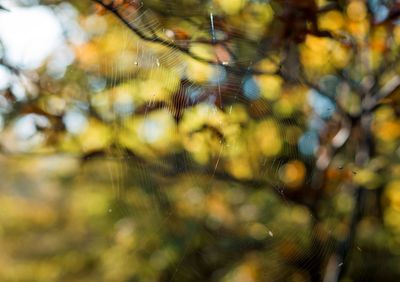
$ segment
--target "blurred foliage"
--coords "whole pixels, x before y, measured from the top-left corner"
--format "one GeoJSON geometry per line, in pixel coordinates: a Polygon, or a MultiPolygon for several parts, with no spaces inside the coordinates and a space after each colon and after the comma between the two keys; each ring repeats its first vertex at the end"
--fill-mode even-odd
{"type": "MultiPolygon", "coordinates": [[[[400,118],[400,59],[400,5],[398,1],[228,0],[203,1],[185,0],[110,1],[38,1],[15,1],[21,6],[46,5],[59,20],[64,32],[65,50],[49,57],[38,69],[25,69],[7,62],[7,50],[0,49],[0,66],[13,78],[0,89],[0,246],[0,281],[339,281],[400,281],[400,118]]],[[[10,9],[0,11],[0,16],[14,11],[10,9]]]]}

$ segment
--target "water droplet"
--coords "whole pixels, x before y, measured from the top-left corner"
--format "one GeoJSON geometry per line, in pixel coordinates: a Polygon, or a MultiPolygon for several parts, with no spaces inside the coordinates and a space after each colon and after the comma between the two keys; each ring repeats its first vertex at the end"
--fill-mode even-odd
{"type": "Polygon", "coordinates": [[[338,267],[341,267],[343,264],[343,262],[342,262],[338,264],[338,267]]]}
{"type": "Polygon", "coordinates": [[[344,167],[343,166],[339,166],[338,169],[342,170],[344,167]]]}
{"type": "Polygon", "coordinates": [[[269,236],[273,237],[275,235],[271,232],[273,231],[268,231],[269,236]]]}
{"type": "Polygon", "coordinates": [[[136,65],[137,67],[138,63],[137,60],[136,62],[135,60],[134,65],[136,65]]]}
{"type": "Polygon", "coordinates": [[[168,28],[165,32],[166,36],[170,38],[173,38],[175,35],[173,31],[169,29],[168,28]]]}
{"type": "Polygon", "coordinates": [[[226,66],[230,64],[228,63],[230,62],[224,61],[223,60],[222,65],[226,66]]]}

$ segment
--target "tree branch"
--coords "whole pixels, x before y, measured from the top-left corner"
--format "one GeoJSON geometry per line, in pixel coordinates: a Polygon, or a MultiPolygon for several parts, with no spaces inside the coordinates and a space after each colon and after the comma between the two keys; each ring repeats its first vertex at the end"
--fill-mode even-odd
{"type": "MultiPolygon", "coordinates": [[[[200,62],[206,63],[211,65],[224,67],[228,72],[239,75],[244,75],[250,73],[254,75],[261,75],[265,74],[274,75],[279,74],[279,70],[274,72],[270,72],[260,71],[253,69],[249,71],[249,69],[236,66],[232,66],[223,62],[206,59],[195,54],[187,47],[178,45],[172,42],[155,35],[149,36],[142,32],[139,28],[135,26],[122,15],[118,10],[118,9],[111,4],[107,4],[100,0],[91,0],[100,5],[113,14],[128,28],[136,34],[140,38],[145,41],[156,43],[161,45],[178,51],[200,62]]],[[[214,45],[220,42],[216,41],[218,42],[212,43],[210,41],[210,44],[214,45]]]]}

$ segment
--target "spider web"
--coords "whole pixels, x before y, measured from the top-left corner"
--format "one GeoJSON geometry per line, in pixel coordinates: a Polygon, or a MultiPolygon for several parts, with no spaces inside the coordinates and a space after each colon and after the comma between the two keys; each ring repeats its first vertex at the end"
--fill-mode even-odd
{"type": "MultiPolygon", "coordinates": [[[[186,151],[174,159],[147,158],[146,162],[138,162],[134,155],[127,154],[125,147],[116,143],[107,149],[111,162],[107,163],[110,178],[115,199],[108,210],[109,214],[118,213],[117,219],[130,218],[134,223],[137,218],[141,218],[140,228],[150,228],[153,234],[168,234],[168,229],[174,214],[170,198],[174,197],[165,185],[191,185],[198,188],[188,191],[200,191],[204,198],[218,188],[223,169],[221,167],[227,156],[225,152],[237,145],[226,141],[223,133],[218,131],[213,135],[217,140],[216,149],[211,153],[210,162],[199,166],[186,151]],[[146,188],[141,188],[147,196],[147,203],[136,202],[124,203],[127,187],[131,186],[128,179],[133,177],[146,188]],[[199,174],[190,171],[194,167],[208,177],[199,180],[199,174]],[[146,222],[156,221],[160,225],[155,229],[150,225],[146,227],[146,222]],[[169,180],[164,180],[170,177],[171,171],[178,172],[169,180]]],[[[251,79],[254,62],[260,59],[256,55],[242,56],[238,59],[231,56],[229,61],[217,60],[218,64],[212,67],[214,75],[211,81],[196,83],[187,78],[181,84],[178,91],[182,92],[180,98],[190,100],[188,108],[203,106],[209,119],[217,117],[217,121],[210,131],[214,131],[229,125],[227,121],[219,120],[217,115],[233,115],[232,110],[239,103],[256,114],[274,116],[270,100],[260,99],[256,88],[250,86],[245,89],[247,95],[243,95],[245,85],[251,79]],[[233,67],[237,65],[244,66],[250,74],[242,76],[240,82],[227,78],[228,73],[225,67],[233,67]],[[216,105],[216,100],[220,101],[220,106],[216,105]]],[[[148,42],[137,39],[132,41],[132,31],[125,27],[123,42],[118,42],[121,54],[129,53],[133,48],[135,54],[130,62],[122,64],[118,62],[106,61],[107,69],[107,77],[111,78],[106,87],[109,91],[119,87],[121,78],[129,85],[141,83],[135,78],[142,77],[151,81],[158,81],[160,73],[158,69],[170,69],[184,77],[187,67],[180,51],[173,48],[165,48],[157,54],[152,47],[156,48],[157,42],[148,42]],[[135,70],[125,77],[125,64],[135,65],[135,70]]],[[[179,114],[178,109],[169,103],[160,103],[156,93],[139,93],[143,99],[132,106],[122,103],[111,102],[111,107],[108,114],[115,135],[125,128],[132,127],[137,129],[135,138],[142,139],[142,144],[151,148],[152,139],[159,129],[160,124],[155,123],[151,120],[155,112],[168,112],[171,116],[179,114]],[[142,117],[126,118],[133,115],[139,107],[142,117]],[[142,126],[133,123],[135,119],[141,120],[142,126]]],[[[304,234],[310,227],[304,224],[302,231],[297,227],[283,229],[269,222],[267,217],[263,221],[265,235],[263,239],[267,241],[269,259],[275,260],[265,271],[265,278],[285,279],[284,263],[280,257],[283,242],[295,242],[304,241],[304,234]]],[[[286,199],[284,186],[279,180],[279,172],[286,162],[278,157],[264,157],[261,161],[261,172],[257,177],[261,179],[269,179],[269,184],[277,193],[285,210],[295,213],[295,207],[286,199]]],[[[167,261],[173,261],[174,268],[167,281],[179,281],[179,277],[185,277],[189,249],[196,246],[198,238],[195,234],[206,230],[201,222],[195,222],[190,233],[185,234],[178,258],[171,254],[167,261]]],[[[162,25],[152,12],[142,7],[138,10],[124,15],[131,25],[147,34],[167,34],[171,31],[162,25]]],[[[208,24],[201,27],[198,32],[203,35],[207,32],[210,40],[215,41],[220,34],[215,25],[215,15],[211,9],[207,15],[204,11],[192,10],[191,15],[197,15],[201,18],[208,17],[208,24]]],[[[310,237],[307,250],[301,250],[306,256],[325,255],[333,248],[332,244],[320,245],[316,237],[310,237]]],[[[298,159],[302,158],[298,151],[285,143],[283,149],[287,151],[287,159],[298,159]]],[[[162,79],[167,88],[173,88],[176,83],[176,75],[167,73],[162,79]]],[[[283,131],[285,127],[295,125],[291,119],[279,119],[278,130],[283,131]]],[[[225,234],[210,234],[210,246],[217,244],[225,234]]],[[[232,39],[241,43],[240,32],[235,33],[233,25],[227,28],[233,31],[232,39]]],[[[306,269],[318,269],[311,259],[303,262],[306,269]]],[[[173,42],[182,45],[191,43],[190,39],[173,42]]],[[[294,261],[302,259],[299,253],[290,259],[294,261]]],[[[143,236],[141,240],[142,244],[152,240],[143,236]]],[[[309,219],[314,222],[313,216],[307,211],[309,219]]],[[[324,232],[316,232],[317,236],[323,236],[324,232]]],[[[189,263],[192,268],[196,270],[196,265],[189,263]]],[[[236,184],[229,189],[238,189],[236,184]]],[[[182,130],[179,126],[172,130],[182,130]]],[[[196,33],[191,36],[196,39],[196,33]]]]}

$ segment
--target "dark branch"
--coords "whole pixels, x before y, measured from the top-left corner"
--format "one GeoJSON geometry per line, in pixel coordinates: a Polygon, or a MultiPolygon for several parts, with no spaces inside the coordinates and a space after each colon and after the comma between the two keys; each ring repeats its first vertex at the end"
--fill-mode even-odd
{"type": "MultiPolygon", "coordinates": [[[[271,72],[259,71],[254,69],[250,70],[246,68],[236,66],[232,66],[223,62],[206,59],[195,54],[187,47],[178,45],[170,41],[164,39],[156,35],[149,36],[142,32],[139,28],[135,26],[129,21],[119,12],[117,8],[110,4],[106,4],[100,0],[92,0],[100,5],[113,14],[128,28],[132,31],[143,40],[149,42],[156,43],[180,52],[200,62],[206,63],[211,65],[224,67],[228,72],[239,75],[249,74],[258,75],[268,74],[273,75],[279,74],[279,70],[275,72],[271,72]]],[[[220,42],[216,42],[214,43],[208,42],[214,45],[220,42]]]]}

